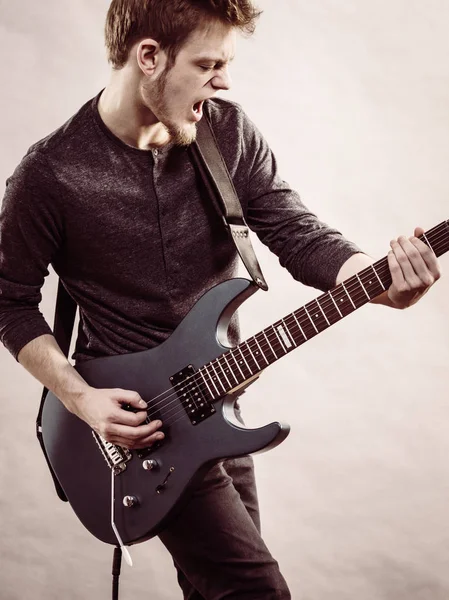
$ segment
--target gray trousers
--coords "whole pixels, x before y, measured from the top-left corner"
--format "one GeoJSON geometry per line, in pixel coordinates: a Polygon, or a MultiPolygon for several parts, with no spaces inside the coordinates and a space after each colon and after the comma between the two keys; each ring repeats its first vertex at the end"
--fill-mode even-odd
{"type": "Polygon", "coordinates": [[[178,572],[178,580],[186,600],[215,600],[240,598],[247,600],[287,600],[291,598],[287,585],[279,570],[278,564],[273,558],[261,537],[259,512],[252,457],[247,457],[219,462],[208,473],[181,512],[160,535],[161,540],[171,554],[178,572]]]}

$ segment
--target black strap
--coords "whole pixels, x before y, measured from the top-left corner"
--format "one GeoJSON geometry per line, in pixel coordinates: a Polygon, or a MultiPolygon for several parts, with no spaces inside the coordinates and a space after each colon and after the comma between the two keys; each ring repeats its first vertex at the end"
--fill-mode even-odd
{"type": "Polygon", "coordinates": [[[197,125],[197,138],[193,154],[196,159],[206,185],[210,189],[211,183],[221,203],[224,214],[224,221],[230,232],[239,254],[252,279],[263,290],[268,290],[268,286],[263,275],[249,237],[249,229],[245,221],[241,205],[236,193],[232,180],[218,145],[210,123],[205,115],[197,125]]]}
{"type": "MultiPolygon", "coordinates": [[[[75,302],[69,294],[60,280],[59,280],[56,304],[54,324],[54,336],[65,356],[68,357],[77,307],[75,302]]],[[[58,497],[64,501],[68,500],[51,466],[45,447],[42,434],[42,414],[46,397],[48,392],[47,388],[44,388],[36,421],[36,433],[53,479],[58,497]]]]}

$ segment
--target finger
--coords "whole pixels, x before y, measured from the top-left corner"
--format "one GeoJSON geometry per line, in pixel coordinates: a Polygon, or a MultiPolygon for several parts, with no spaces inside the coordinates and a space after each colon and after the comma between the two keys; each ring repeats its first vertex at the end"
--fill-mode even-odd
{"type": "Polygon", "coordinates": [[[414,236],[417,237],[421,237],[426,232],[420,227],[416,227],[414,231],[414,236]]]}
{"type": "Polygon", "coordinates": [[[155,434],[153,434],[153,435],[133,443],[135,444],[131,447],[134,449],[140,449],[150,447],[155,444],[162,441],[163,440],[165,436],[163,432],[159,432],[155,434]]]}
{"type": "Polygon", "coordinates": [[[435,279],[424,258],[425,255],[430,262],[435,262],[435,268],[436,266],[436,257],[432,258],[432,253],[428,247],[421,240],[414,238],[417,242],[413,243],[411,239],[404,238],[406,237],[402,235],[399,239],[400,244],[421,283],[421,286],[429,287],[434,283],[435,279]]]}
{"type": "Polygon", "coordinates": [[[134,412],[118,408],[111,415],[109,419],[111,423],[122,425],[126,425],[132,427],[136,427],[142,425],[146,420],[149,414],[145,411],[134,412]]]}
{"type": "Polygon", "coordinates": [[[392,278],[392,282],[395,287],[400,290],[405,288],[407,284],[406,284],[402,270],[394,253],[392,249],[388,254],[387,258],[388,260],[389,267],[392,278]]]}
{"type": "Polygon", "coordinates": [[[400,236],[398,239],[391,242],[391,246],[403,274],[403,276],[407,284],[412,288],[417,288],[422,287],[424,283],[419,276],[427,272],[427,268],[417,248],[404,236],[400,236]]]}
{"type": "Polygon", "coordinates": [[[143,437],[135,438],[131,438],[125,435],[120,435],[120,433],[116,433],[111,435],[106,438],[109,442],[120,446],[125,448],[132,449],[137,449],[149,447],[158,442],[164,439],[165,436],[163,432],[157,432],[143,437]]]}
{"type": "Polygon", "coordinates": [[[421,240],[416,237],[411,237],[410,241],[417,249],[420,253],[423,260],[432,278],[431,283],[439,279],[441,275],[441,271],[439,263],[437,258],[435,254],[431,248],[425,243],[421,240]]]}
{"type": "Polygon", "coordinates": [[[128,390],[118,389],[111,389],[110,392],[113,399],[117,401],[121,404],[126,404],[136,409],[142,410],[147,408],[147,404],[141,397],[137,392],[128,390]]]}
{"type": "Polygon", "coordinates": [[[106,427],[106,434],[110,437],[118,437],[133,441],[141,440],[149,437],[157,433],[163,433],[158,431],[162,425],[161,420],[155,420],[150,423],[134,427],[122,424],[112,423],[106,427]]]}

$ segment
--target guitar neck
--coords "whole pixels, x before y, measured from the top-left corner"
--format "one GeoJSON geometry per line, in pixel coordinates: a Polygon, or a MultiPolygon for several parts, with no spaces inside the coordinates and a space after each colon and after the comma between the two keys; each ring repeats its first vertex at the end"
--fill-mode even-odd
{"type": "MultiPolygon", "coordinates": [[[[246,384],[268,366],[303,344],[381,294],[388,289],[392,281],[386,256],[302,307],[233,348],[199,370],[204,385],[203,390],[212,401],[246,384]]],[[[432,249],[436,256],[440,256],[449,250],[449,221],[444,221],[423,234],[420,239],[432,249]]]]}

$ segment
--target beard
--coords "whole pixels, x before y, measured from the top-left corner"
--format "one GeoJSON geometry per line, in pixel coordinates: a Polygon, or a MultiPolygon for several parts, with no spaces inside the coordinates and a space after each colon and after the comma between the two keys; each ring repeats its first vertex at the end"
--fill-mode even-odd
{"type": "Polygon", "coordinates": [[[170,69],[166,68],[152,85],[148,87],[143,83],[142,88],[144,101],[146,105],[157,117],[168,133],[172,142],[176,145],[185,147],[195,142],[197,133],[196,127],[195,123],[180,125],[174,122],[167,113],[166,107],[167,105],[166,99],[167,93],[167,80],[170,69]]]}

